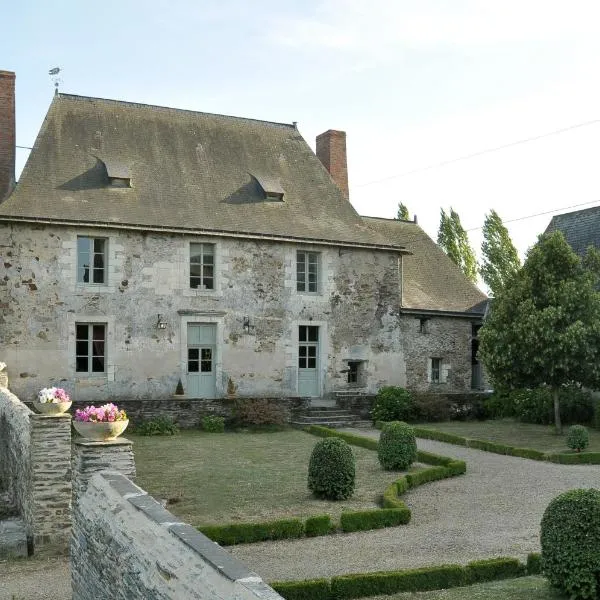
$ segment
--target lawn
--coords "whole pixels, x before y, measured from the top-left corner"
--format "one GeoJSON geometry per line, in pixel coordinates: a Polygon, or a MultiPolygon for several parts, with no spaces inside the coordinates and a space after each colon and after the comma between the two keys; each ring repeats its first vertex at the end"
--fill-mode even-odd
{"type": "MultiPolygon", "coordinates": [[[[566,441],[568,426],[564,426],[564,433],[560,436],[555,433],[553,426],[548,426],[523,423],[510,419],[498,419],[500,420],[476,421],[455,421],[418,424],[419,427],[438,430],[470,438],[491,441],[515,447],[535,449],[544,452],[573,452],[567,446],[566,441]]],[[[600,431],[588,427],[590,443],[586,451],[600,452],[600,431]]]]}
{"type": "Polygon", "coordinates": [[[562,595],[556,590],[550,587],[546,579],[540,576],[531,576],[521,578],[491,582],[453,589],[414,593],[402,593],[391,595],[372,597],[369,600],[503,600],[566,600],[566,596],[562,595]]]}
{"type": "Polygon", "coordinates": [[[157,499],[169,499],[168,509],[184,521],[196,526],[200,525],[263,521],[291,517],[305,517],[326,513],[337,519],[343,510],[375,509],[386,486],[399,477],[400,473],[383,471],[378,462],[376,452],[358,447],[351,447],[356,459],[356,488],[353,497],[347,501],[331,502],[314,499],[307,488],[307,474],[310,455],[319,438],[301,431],[289,430],[275,433],[237,433],[211,434],[199,431],[184,431],[175,436],[128,436],[133,442],[137,473],[136,483],[157,499]]]}

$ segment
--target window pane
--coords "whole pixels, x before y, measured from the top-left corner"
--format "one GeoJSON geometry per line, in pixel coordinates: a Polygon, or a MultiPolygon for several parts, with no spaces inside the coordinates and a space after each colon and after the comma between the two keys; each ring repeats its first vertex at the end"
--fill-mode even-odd
{"type": "Polygon", "coordinates": [[[188,351],[188,359],[193,360],[198,360],[199,358],[199,349],[197,348],[189,348],[188,351]]]}
{"type": "Polygon", "coordinates": [[[76,372],[88,372],[88,357],[86,356],[80,356],[76,357],[76,372]]]}
{"type": "Polygon", "coordinates": [[[303,345],[299,347],[299,356],[304,357],[307,355],[307,347],[303,345]]]}
{"type": "Polygon", "coordinates": [[[79,340],[87,340],[88,338],[88,327],[87,325],[77,324],[76,327],[76,338],[79,340]]]}
{"type": "Polygon", "coordinates": [[[308,326],[308,340],[310,341],[314,341],[314,342],[318,341],[318,326],[308,326]]]}
{"type": "Polygon", "coordinates": [[[211,266],[204,265],[203,270],[203,274],[205,278],[212,278],[213,276],[213,267],[211,266]]]}
{"type": "Polygon", "coordinates": [[[206,265],[213,265],[214,263],[214,258],[212,254],[204,254],[203,257],[203,263],[206,265]]]}
{"type": "Polygon", "coordinates": [[[199,361],[195,360],[189,360],[188,363],[188,372],[191,373],[195,372],[199,372],[199,361]]]}
{"type": "Polygon", "coordinates": [[[201,269],[202,269],[200,264],[191,264],[190,267],[190,275],[193,277],[201,277],[201,269]]]}
{"type": "Polygon", "coordinates": [[[304,369],[302,368],[306,368],[306,358],[301,356],[299,358],[299,368],[304,369]]]}
{"type": "Polygon", "coordinates": [[[104,283],[104,270],[102,269],[93,269],[93,283],[104,283]]]}
{"type": "Polygon", "coordinates": [[[212,370],[212,361],[208,360],[202,360],[201,363],[201,372],[211,372],[212,370]]]}
{"type": "Polygon", "coordinates": [[[309,357],[308,360],[308,368],[313,369],[317,368],[316,367],[316,358],[313,358],[309,357]]]}
{"type": "Polygon", "coordinates": [[[198,277],[190,277],[190,287],[192,288],[196,288],[200,287],[201,283],[201,279],[198,277]]]}
{"type": "Polygon", "coordinates": [[[105,240],[103,239],[94,238],[93,241],[93,249],[95,253],[98,253],[103,254],[105,251],[105,240]]]}
{"type": "Polygon", "coordinates": [[[316,357],[316,346],[308,346],[308,356],[311,357],[316,357]]]}
{"type": "Polygon", "coordinates": [[[299,341],[307,341],[307,334],[306,329],[307,331],[307,326],[299,326],[299,341]]]}
{"type": "Polygon", "coordinates": [[[308,289],[309,292],[317,292],[317,283],[315,282],[309,282],[308,289]]]}
{"type": "Polygon", "coordinates": [[[103,325],[93,325],[93,340],[104,340],[105,338],[105,326],[103,325]]]}
{"type": "Polygon", "coordinates": [[[94,356],[92,359],[92,372],[104,372],[104,357],[102,356],[94,356]]]}
{"type": "Polygon", "coordinates": [[[79,356],[87,356],[88,352],[88,342],[84,340],[82,341],[77,341],[76,344],[76,355],[79,356]]]}
{"type": "Polygon", "coordinates": [[[209,348],[202,348],[201,351],[201,356],[202,360],[211,360],[212,358],[212,350],[209,348]]]}
{"type": "Polygon", "coordinates": [[[212,278],[207,278],[205,277],[203,281],[205,289],[213,289],[214,285],[213,280],[212,278]]]}
{"type": "Polygon", "coordinates": [[[194,263],[200,263],[201,261],[202,249],[202,245],[200,244],[196,244],[192,243],[191,245],[190,243],[190,261],[194,263]]]}

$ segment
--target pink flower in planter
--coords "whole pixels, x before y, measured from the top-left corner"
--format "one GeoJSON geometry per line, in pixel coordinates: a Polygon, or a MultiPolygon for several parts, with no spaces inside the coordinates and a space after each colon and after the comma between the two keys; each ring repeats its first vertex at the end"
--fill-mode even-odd
{"type": "Polygon", "coordinates": [[[127,416],[124,410],[119,410],[117,406],[111,403],[99,407],[91,406],[87,406],[82,409],[76,409],[74,417],[75,421],[88,422],[110,422],[127,420],[127,416]]]}

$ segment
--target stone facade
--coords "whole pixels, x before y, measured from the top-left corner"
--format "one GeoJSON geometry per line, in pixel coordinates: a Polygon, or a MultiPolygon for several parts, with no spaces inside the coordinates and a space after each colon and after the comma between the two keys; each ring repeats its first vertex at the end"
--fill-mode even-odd
{"type": "Polygon", "coordinates": [[[0,491],[24,522],[30,551],[41,556],[67,552],[70,527],[71,487],[71,415],[46,416],[34,414],[13,394],[5,388],[0,388],[0,491]]]}
{"type": "Polygon", "coordinates": [[[60,382],[77,399],[92,401],[117,398],[164,398],[173,396],[179,379],[186,385],[186,326],[192,322],[217,324],[216,369],[217,397],[225,396],[230,378],[238,396],[297,396],[298,326],[315,324],[321,328],[318,368],[321,396],[346,386],[347,360],[363,360],[362,384],[371,391],[384,384],[405,384],[403,340],[398,325],[398,262],[395,253],[314,246],[320,257],[320,292],[312,295],[296,292],[296,245],[203,237],[201,241],[215,244],[216,280],[215,291],[198,291],[189,287],[189,244],[200,237],[107,230],[101,233],[108,239],[108,280],[106,285],[76,284],[77,235],[99,235],[90,229],[13,224],[0,228],[0,246],[6,248],[3,258],[6,275],[0,282],[1,298],[5,316],[2,331],[3,357],[8,364],[14,391],[29,400],[42,387],[60,382]],[[106,374],[83,377],[75,372],[75,323],[104,323],[107,329],[106,374]],[[167,326],[157,329],[158,314],[167,326]]]}
{"type": "Polygon", "coordinates": [[[182,523],[145,492],[120,473],[111,471],[94,474],[88,482],[84,493],[80,495],[73,512],[73,532],[71,544],[72,600],[162,600],[182,598],[193,600],[219,600],[223,598],[234,600],[276,600],[282,598],[276,592],[219,546],[190,526],[182,523]]]}

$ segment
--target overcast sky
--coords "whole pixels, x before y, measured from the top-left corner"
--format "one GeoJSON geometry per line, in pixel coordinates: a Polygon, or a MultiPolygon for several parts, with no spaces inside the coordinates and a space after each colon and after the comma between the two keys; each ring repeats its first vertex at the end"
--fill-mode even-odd
{"type": "MultiPolygon", "coordinates": [[[[479,251],[484,214],[493,208],[507,221],[547,211],[568,212],[565,207],[600,205],[600,122],[574,127],[600,118],[600,2],[596,0],[307,0],[299,1],[243,0],[158,1],[21,0],[3,7],[4,26],[0,38],[0,68],[17,72],[17,144],[31,147],[51,100],[54,87],[47,70],[61,66],[61,91],[283,122],[297,121],[301,133],[313,148],[315,135],[330,128],[347,131],[351,203],[363,215],[395,217],[398,201],[403,201],[430,235],[436,237],[441,207],[455,207],[470,234],[472,245],[479,251]],[[434,168],[423,168],[566,128],[565,132],[434,168]]],[[[506,224],[522,255],[551,219],[551,214],[506,224]]],[[[27,150],[17,150],[17,174],[27,158],[27,150]]]]}

